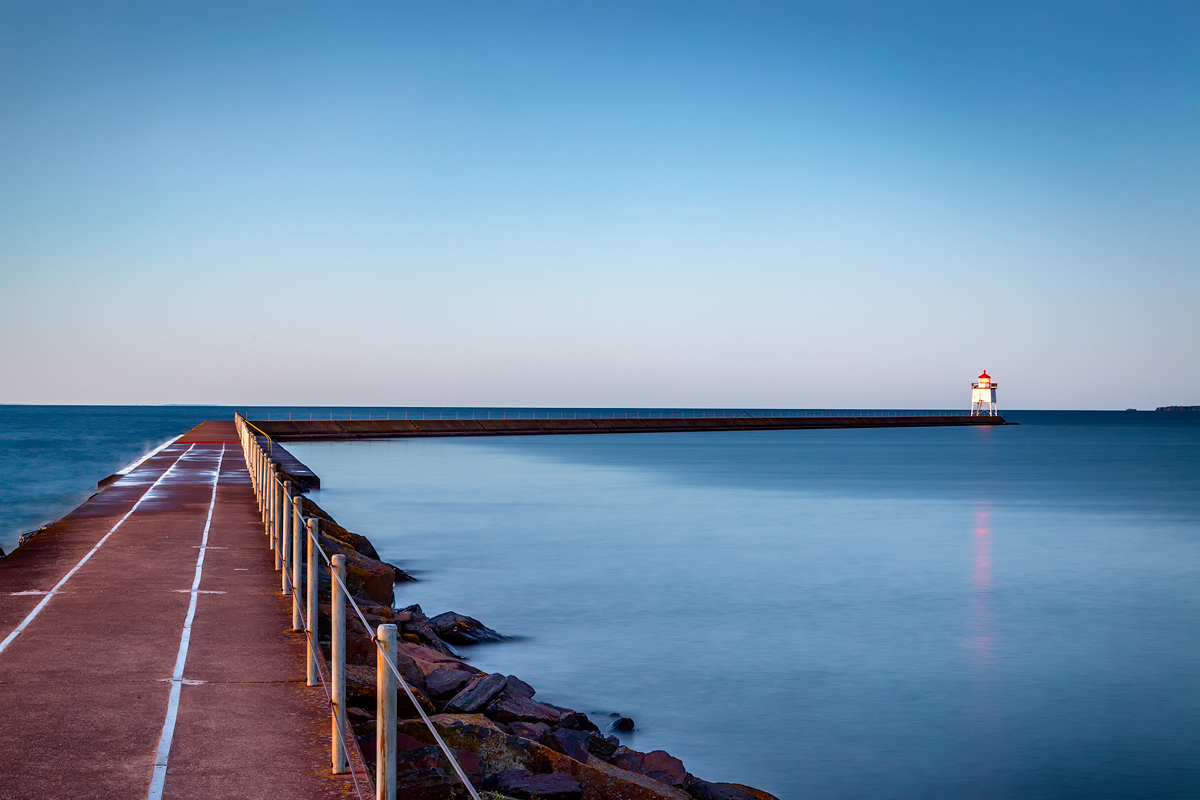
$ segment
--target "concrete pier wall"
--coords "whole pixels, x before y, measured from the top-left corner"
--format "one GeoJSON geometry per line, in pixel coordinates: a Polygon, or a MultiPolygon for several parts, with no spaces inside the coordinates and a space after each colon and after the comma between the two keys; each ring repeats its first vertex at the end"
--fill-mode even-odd
{"type": "Polygon", "coordinates": [[[654,418],[522,419],[496,420],[481,419],[377,420],[297,420],[253,421],[254,425],[277,441],[306,441],[395,438],[625,433],[725,431],[854,428],[972,426],[1007,424],[1001,416],[913,416],[757,417],[740,417],[654,418]]]}

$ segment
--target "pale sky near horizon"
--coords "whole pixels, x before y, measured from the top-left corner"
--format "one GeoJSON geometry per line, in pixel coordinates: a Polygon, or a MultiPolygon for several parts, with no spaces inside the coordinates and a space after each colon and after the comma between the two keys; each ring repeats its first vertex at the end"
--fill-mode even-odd
{"type": "Polygon", "coordinates": [[[985,367],[1000,383],[1000,408],[1136,408],[1200,403],[1200,2],[755,2],[73,3],[0,1],[0,402],[855,408],[966,408],[972,379],[985,367]]]}

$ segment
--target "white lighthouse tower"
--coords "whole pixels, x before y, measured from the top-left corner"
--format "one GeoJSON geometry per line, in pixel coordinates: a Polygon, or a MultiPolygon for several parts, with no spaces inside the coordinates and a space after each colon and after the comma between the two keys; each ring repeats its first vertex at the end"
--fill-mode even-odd
{"type": "Polygon", "coordinates": [[[985,370],[979,377],[977,382],[972,383],[972,396],[971,415],[997,415],[996,396],[996,389],[998,384],[994,382],[985,370]]]}

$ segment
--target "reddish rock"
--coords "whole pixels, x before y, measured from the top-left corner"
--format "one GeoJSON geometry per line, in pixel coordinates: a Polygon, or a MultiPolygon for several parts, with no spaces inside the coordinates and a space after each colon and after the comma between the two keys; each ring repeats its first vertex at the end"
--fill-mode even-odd
{"type": "Polygon", "coordinates": [[[535,775],[527,770],[518,769],[501,771],[496,776],[498,789],[501,793],[523,800],[528,800],[535,797],[539,800],[581,800],[583,794],[581,784],[570,776],[563,774],[549,774],[535,775]]]}
{"type": "Polygon", "coordinates": [[[681,760],[675,758],[665,751],[657,750],[644,754],[630,749],[616,755],[611,762],[614,766],[644,775],[667,785],[681,788],[688,784],[688,775],[681,760]]]}
{"type": "Polygon", "coordinates": [[[779,800],[775,796],[763,791],[739,784],[729,783],[713,783],[694,778],[688,787],[688,791],[695,800],[779,800]]]}
{"type": "Polygon", "coordinates": [[[397,795],[408,800],[451,800],[455,793],[455,787],[460,784],[456,776],[451,777],[441,767],[440,749],[435,746],[424,746],[397,751],[397,795]]]}
{"type": "Polygon", "coordinates": [[[414,618],[425,619],[429,619],[423,611],[422,607],[418,604],[413,604],[399,610],[411,614],[414,618]]]}
{"type": "Polygon", "coordinates": [[[447,667],[439,667],[424,678],[430,696],[436,700],[443,700],[456,694],[474,677],[471,672],[447,667]]]}
{"type": "Polygon", "coordinates": [[[439,637],[428,620],[415,617],[403,626],[403,636],[407,639],[412,636],[416,636],[419,642],[446,655],[458,658],[459,654],[454,648],[439,637]]]}
{"type": "Polygon", "coordinates": [[[485,677],[472,681],[449,701],[446,706],[447,711],[453,713],[474,713],[483,708],[502,690],[506,682],[506,677],[498,672],[485,677]]]}
{"type": "Polygon", "coordinates": [[[313,501],[305,497],[303,501],[303,509],[302,513],[306,516],[316,517],[322,520],[320,527],[320,534],[336,539],[342,544],[372,559],[379,560],[379,555],[373,545],[367,537],[347,531],[313,501]]]}
{"type": "Polygon", "coordinates": [[[513,675],[509,675],[502,693],[506,695],[520,697],[531,698],[535,696],[536,691],[532,686],[513,675]]]}
{"type": "MultiPolygon", "coordinates": [[[[430,718],[449,747],[467,749],[478,753],[491,770],[524,769],[536,774],[563,773],[571,775],[583,786],[589,798],[616,800],[694,800],[685,791],[667,785],[640,774],[623,770],[598,759],[591,759],[586,765],[540,744],[502,730],[500,725],[480,715],[457,715],[441,714],[430,718]]],[[[401,722],[400,729],[423,741],[433,742],[429,732],[419,720],[401,722]]]]}
{"type": "Polygon", "coordinates": [[[545,733],[540,739],[541,743],[560,753],[568,756],[582,763],[587,763],[589,759],[589,741],[592,735],[590,732],[556,728],[545,733]]]}
{"type": "Polygon", "coordinates": [[[512,734],[534,741],[540,741],[542,735],[546,733],[550,728],[546,723],[531,723],[518,721],[508,724],[507,727],[512,734]]]}
{"type": "MultiPolygon", "coordinates": [[[[376,696],[377,678],[375,668],[347,663],[346,670],[347,705],[371,711],[376,708],[376,696]]],[[[419,715],[402,690],[398,690],[397,713],[402,718],[411,718],[419,715]]],[[[427,713],[436,713],[435,708],[420,688],[413,687],[413,693],[421,707],[427,713]]],[[[401,665],[401,673],[404,674],[408,671],[401,665]]]]}
{"type": "Polygon", "coordinates": [[[503,637],[497,632],[489,628],[475,618],[453,612],[446,612],[429,619],[429,624],[437,635],[445,641],[455,644],[462,644],[467,645],[487,642],[500,641],[503,637]]]}
{"type": "Polygon", "coordinates": [[[388,564],[362,554],[348,545],[322,533],[319,540],[322,547],[329,555],[342,554],[346,559],[346,588],[354,595],[359,596],[378,604],[390,607],[394,599],[394,569],[388,564]]]}
{"type": "Polygon", "coordinates": [[[398,752],[426,747],[425,743],[409,735],[399,731],[396,735],[396,748],[398,752]]]}
{"type": "Polygon", "coordinates": [[[561,727],[574,730],[589,731],[599,731],[599,729],[584,713],[567,709],[565,714],[561,714],[558,725],[561,727]]]}
{"type": "Polygon", "coordinates": [[[414,659],[423,674],[427,676],[435,670],[441,668],[446,668],[469,671],[474,675],[481,676],[487,674],[482,671],[464,662],[460,659],[421,644],[404,641],[398,643],[398,651],[405,654],[414,659]]]}
{"type": "Polygon", "coordinates": [[[416,660],[403,651],[398,651],[396,661],[397,669],[404,681],[411,687],[418,690],[423,694],[428,695],[425,675],[416,660]]]}
{"type": "Polygon", "coordinates": [[[620,746],[619,742],[615,736],[604,737],[599,732],[589,732],[588,749],[590,753],[602,759],[607,760],[612,759],[620,746]]]}
{"type": "Polygon", "coordinates": [[[485,773],[485,766],[479,755],[469,750],[463,749],[454,750],[456,760],[473,785],[478,789],[482,787],[485,773]]]}
{"type": "Polygon", "coordinates": [[[487,716],[500,722],[510,723],[515,722],[544,723],[548,725],[555,725],[559,719],[559,714],[554,708],[529,698],[502,695],[488,706],[485,712],[487,716]]]}

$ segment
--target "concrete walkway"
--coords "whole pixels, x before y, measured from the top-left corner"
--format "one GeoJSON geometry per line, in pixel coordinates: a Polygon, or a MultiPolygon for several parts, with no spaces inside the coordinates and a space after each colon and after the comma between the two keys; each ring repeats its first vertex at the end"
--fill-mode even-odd
{"type": "Polygon", "coordinates": [[[282,595],[232,422],[205,422],[0,561],[0,798],[166,798],[240,799],[357,797],[352,778],[329,773],[329,710],[322,689],[304,686],[304,636],[290,631],[290,601],[282,595]],[[189,638],[183,633],[190,610],[194,615],[189,638]]]}

